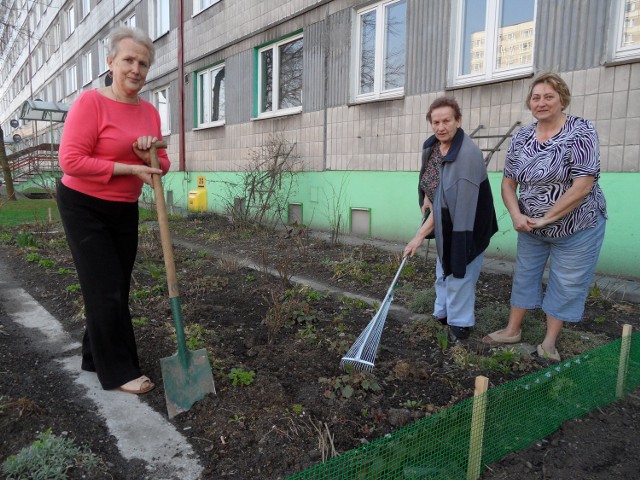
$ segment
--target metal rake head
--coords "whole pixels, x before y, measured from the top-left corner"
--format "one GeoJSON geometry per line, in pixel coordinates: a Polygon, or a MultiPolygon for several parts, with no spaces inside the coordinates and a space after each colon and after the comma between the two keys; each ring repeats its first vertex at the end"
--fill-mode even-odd
{"type": "Polygon", "coordinates": [[[351,369],[356,372],[366,371],[367,372],[372,372],[375,363],[364,360],[355,358],[345,357],[340,360],[340,366],[343,370],[347,370],[351,369]]]}

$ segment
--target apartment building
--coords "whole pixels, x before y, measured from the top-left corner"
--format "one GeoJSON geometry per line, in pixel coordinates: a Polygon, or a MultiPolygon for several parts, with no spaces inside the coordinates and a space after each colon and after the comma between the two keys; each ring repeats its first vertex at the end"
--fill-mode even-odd
{"type": "Polygon", "coordinates": [[[26,145],[59,140],[63,125],[20,121],[18,127],[11,126],[25,100],[34,98],[71,104],[82,91],[105,84],[106,47],[110,30],[121,23],[147,30],[157,48],[156,62],[149,73],[143,95],[159,109],[173,167],[164,184],[174,205],[186,209],[189,192],[205,185],[208,210],[223,211],[230,203],[228,185],[234,183],[256,151],[276,138],[289,142],[301,164],[284,221],[297,221],[316,228],[330,228],[337,212],[345,219],[345,230],[358,234],[403,241],[411,237],[419,221],[416,190],[421,144],[431,132],[424,118],[428,105],[440,94],[455,95],[463,110],[463,129],[474,136],[485,151],[500,218],[500,232],[491,244],[492,253],[509,255],[515,251],[515,236],[500,200],[499,185],[510,133],[533,120],[523,102],[532,74],[544,70],[556,70],[569,83],[573,96],[568,112],[594,121],[601,141],[602,182],[612,216],[599,269],[610,272],[640,276],[640,254],[621,254],[640,233],[625,206],[636,200],[640,166],[640,0],[263,0],[72,0],[2,0],[0,35],[0,122],[6,136],[18,131],[26,145]]]}

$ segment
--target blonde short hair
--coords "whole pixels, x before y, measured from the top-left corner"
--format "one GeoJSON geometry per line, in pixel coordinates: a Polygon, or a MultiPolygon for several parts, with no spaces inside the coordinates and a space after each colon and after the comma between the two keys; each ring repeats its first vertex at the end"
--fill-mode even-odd
{"type": "Polygon", "coordinates": [[[149,67],[155,61],[155,47],[152,40],[150,38],[145,32],[140,29],[121,26],[114,29],[110,35],[109,40],[109,49],[108,56],[113,59],[118,54],[120,42],[125,39],[130,39],[139,44],[144,46],[148,50],[149,56],[149,67]]]}

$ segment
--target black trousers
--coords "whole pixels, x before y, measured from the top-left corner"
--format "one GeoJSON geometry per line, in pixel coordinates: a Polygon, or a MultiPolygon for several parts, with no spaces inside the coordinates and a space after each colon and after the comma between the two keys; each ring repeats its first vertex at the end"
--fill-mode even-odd
{"type": "Polygon", "coordinates": [[[103,389],[113,389],[141,375],[135,338],[128,304],[131,278],[138,245],[138,202],[131,203],[107,201],[77,192],[60,183],[57,192],[57,201],[62,221],[79,279],[85,307],[86,327],[82,343],[82,369],[96,372],[103,389]]]}

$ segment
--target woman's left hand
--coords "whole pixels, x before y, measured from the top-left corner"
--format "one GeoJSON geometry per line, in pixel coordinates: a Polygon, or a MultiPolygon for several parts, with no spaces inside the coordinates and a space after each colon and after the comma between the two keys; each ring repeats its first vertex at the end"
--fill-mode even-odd
{"type": "Polygon", "coordinates": [[[531,230],[536,229],[542,228],[548,225],[550,222],[543,217],[537,218],[535,218],[527,217],[527,224],[528,226],[531,230]]]}
{"type": "Polygon", "coordinates": [[[159,139],[155,136],[141,136],[134,142],[132,146],[134,151],[138,157],[142,160],[145,165],[150,165],[151,163],[150,149],[153,143],[157,142],[159,139]]]}

